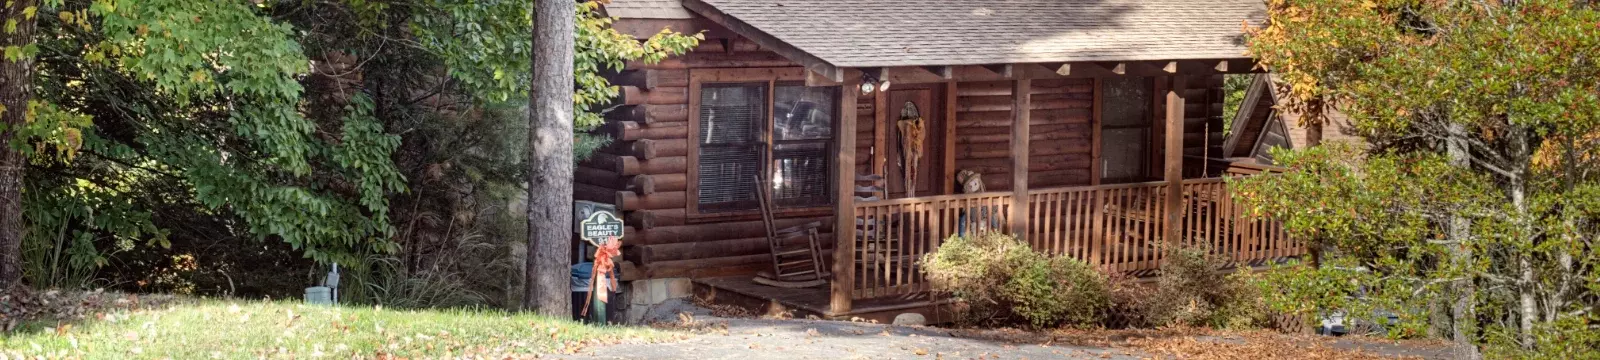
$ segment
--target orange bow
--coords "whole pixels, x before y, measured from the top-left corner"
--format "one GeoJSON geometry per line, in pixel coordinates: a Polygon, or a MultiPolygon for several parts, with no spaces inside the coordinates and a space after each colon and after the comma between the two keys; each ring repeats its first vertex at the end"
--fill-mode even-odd
{"type": "Polygon", "coordinates": [[[610,238],[605,245],[597,248],[594,256],[591,281],[591,292],[585,302],[584,309],[580,314],[586,315],[591,300],[598,295],[599,302],[608,303],[608,288],[617,288],[615,276],[609,276],[613,272],[614,262],[613,258],[621,255],[621,240],[617,238],[610,238]],[[599,282],[601,278],[607,279],[607,282],[599,282]]]}

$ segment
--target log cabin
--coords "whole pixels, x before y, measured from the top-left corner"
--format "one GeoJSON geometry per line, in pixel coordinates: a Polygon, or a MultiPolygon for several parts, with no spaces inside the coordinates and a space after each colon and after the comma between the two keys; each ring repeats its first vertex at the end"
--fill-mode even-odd
{"type": "Polygon", "coordinates": [[[988,230],[1015,234],[1042,252],[1081,259],[1108,272],[1150,275],[1161,266],[1161,245],[1203,244],[1241,264],[1260,264],[1296,256],[1304,250],[1269,219],[1251,217],[1231,200],[1223,176],[1257,174],[1263,168],[1224,161],[1222,75],[1260,72],[1242,45],[1244,28],[1263,25],[1266,11],[1260,0],[1025,0],[855,1],[833,0],[612,0],[603,7],[617,29],[642,39],[666,29],[707,35],[694,51],[653,64],[632,63],[608,78],[623,89],[619,105],[608,112],[604,129],[616,142],[579,165],[575,199],[614,204],[627,221],[622,278],[635,283],[633,294],[661,299],[655,280],[690,281],[696,295],[715,301],[821,317],[886,319],[900,313],[917,312],[932,320],[938,304],[916,262],[950,236],[988,230]],[[756,189],[769,190],[776,227],[817,222],[828,275],[825,287],[790,289],[754,284],[751,276],[774,265],[756,189]],[[965,193],[957,173],[979,174],[983,191],[965,193]],[[904,128],[906,119],[920,119],[920,132],[904,128]]]}

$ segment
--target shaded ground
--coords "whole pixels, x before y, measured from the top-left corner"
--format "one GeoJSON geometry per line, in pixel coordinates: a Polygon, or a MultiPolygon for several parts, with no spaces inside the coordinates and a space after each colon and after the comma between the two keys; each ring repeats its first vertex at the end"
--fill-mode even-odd
{"type": "Polygon", "coordinates": [[[568,359],[695,359],[699,360],[818,359],[1130,359],[1162,358],[1229,359],[1366,359],[1402,357],[1445,359],[1450,358],[1441,346],[1421,342],[1400,344],[1360,338],[1335,338],[1256,332],[1217,332],[1194,329],[1127,331],[1063,331],[1042,333],[1013,330],[954,330],[930,327],[900,326],[832,321],[725,318],[712,316],[706,309],[682,308],[688,315],[665,319],[659,326],[672,327],[695,333],[678,341],[654,343],[632,343],[590,347],[574,355],[564,355],[568,359]]]}

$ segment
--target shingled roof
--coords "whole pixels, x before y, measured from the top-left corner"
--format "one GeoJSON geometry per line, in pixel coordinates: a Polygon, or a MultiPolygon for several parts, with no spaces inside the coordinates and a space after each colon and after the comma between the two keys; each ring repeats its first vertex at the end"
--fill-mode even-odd
{"type": "Polygon", "coordinates": [[[626,19],[688,19],[693,18],[694,14],[685,9],[680,0],[612,0],[602,7],[608,16],[626,19]]]}
{"type": "Polygon", "coordinates": [[[1260,26],[1266,21],[1263,0],[796,0],[683,0],[683,6],[746,35],[753,30],[838,68],[968,65],[1094,61],[1120,61],[1234,59],[1246,58],[1242,37],[1244,26],[1260,26]]]}

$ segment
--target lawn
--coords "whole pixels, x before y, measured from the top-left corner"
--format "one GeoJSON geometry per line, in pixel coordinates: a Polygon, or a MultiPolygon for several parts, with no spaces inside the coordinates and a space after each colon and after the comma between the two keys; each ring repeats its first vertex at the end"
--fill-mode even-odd
{"type": "Polygon", "coordinates": [[[403,310],[369,306],[315,306],[293,301],[196,300],[175,302],[146,310],[116,310],[84,314],[85,319],[71,323],[31,323],[0,339],[0,357],[95,358],[297,358],[320,357],[343,358],[444,358],[463,357],[500,358],[534,354],[574,352],[586,346],[629,341],[651,341],[671,337],[671,333],[636,327],[598,327],[533,315],[489,310],[403,310]]]}

